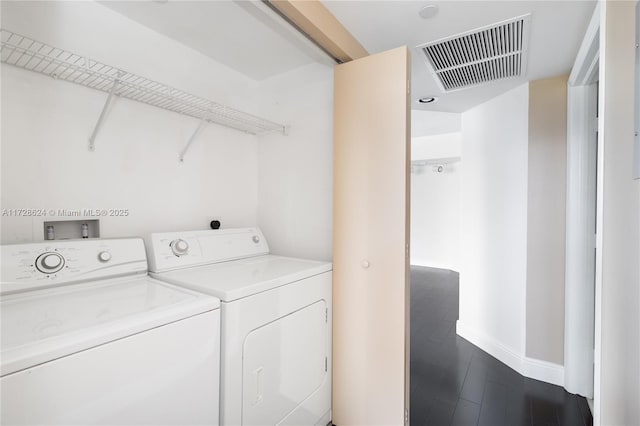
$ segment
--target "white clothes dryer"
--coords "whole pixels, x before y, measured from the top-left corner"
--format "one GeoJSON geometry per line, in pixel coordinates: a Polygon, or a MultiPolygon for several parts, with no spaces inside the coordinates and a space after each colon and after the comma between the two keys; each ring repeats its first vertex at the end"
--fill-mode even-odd
{"type": "Polygon", "coordinates": [[[258,228],[219,230],[152,234],[149,257],[151,275],[158,279],[217,297],[221,300],[222,347],[221,353],[221,425],[327,425],[331,419],[331,359],[332,263],[269,255],[268,243],[258,228]]]}
{"type": "Polygon", "coordinates": [[[134,425],[156,425],[219,424],[219,326],[220,312],[218,299],[150,278],[147,274],[147,262],[142,239],[52,241],[2,246],[0,374],[0,423],[10,425],[134,425]]]}

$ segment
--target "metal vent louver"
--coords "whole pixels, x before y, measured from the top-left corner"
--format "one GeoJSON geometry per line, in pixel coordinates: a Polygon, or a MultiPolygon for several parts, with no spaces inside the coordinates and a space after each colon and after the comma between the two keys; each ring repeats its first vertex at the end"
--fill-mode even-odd
{"type": "Polygon", "coordinates": [[[526,69],[529,21],[531,15],[526,15],[486,27],[425,44],[419,47],[427,57],[427,63],[432,69],[434,75],[444,91],[452,91],[479,85],[489,82],[523,75],[526,69]]]}

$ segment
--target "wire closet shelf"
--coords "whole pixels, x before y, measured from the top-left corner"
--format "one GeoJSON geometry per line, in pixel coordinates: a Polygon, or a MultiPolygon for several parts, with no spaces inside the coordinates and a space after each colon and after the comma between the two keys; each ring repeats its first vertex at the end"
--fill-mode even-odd
{"type": "Polygon", "coordinates": [[[275,132],[286,134],[286,126],[261,118],[146,78],[56,47],[46,44],[4,29],[0,29],[1,47],[1,62],[49,76],[59,80],[63,80],[150,105],[199,119],[203,121],[217,124],[255,135],[260,135],[275,132]]]}

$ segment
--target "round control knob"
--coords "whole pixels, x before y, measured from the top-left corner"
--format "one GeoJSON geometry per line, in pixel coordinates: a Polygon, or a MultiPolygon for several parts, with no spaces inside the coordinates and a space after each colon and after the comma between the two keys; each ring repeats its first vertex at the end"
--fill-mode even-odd
{"type": "Polygon", "coordinates": [[[43,268],[50,270],[55,269],[61,265],[62,261],[59,256],[52,254],[48,255],[43,258],[42,263],[43,268]]]}
{"type": "Polygon", "coordinates": [[[98,254],[98,259],[102,262],[108,262],[112,257],[111,253],[107,251],[103,251],[98,254]]]}
{"type": "Polygon", "coordinates": [[[367,260],[363,260],[361,263],[361,267],[364,269],[368,269],[370,265],[370,262],[367,260]]]}
{"type": "Polygon", "coordinates": [[[257,244],[258,243],[260,242],[260,239],[258,235],[254,235],[252,238],[252,241],[257,244]]]}
{"type": "Polygon", "coordinates": [[[52,252],[48,252],[40,255],[36,260],[36,268],[41,272],[49,274],[54,273],[62,269],[64,265],[64,258],[60,254],[52,252]]]}
{"type": "Polygon", "coordinates": [[[170,244],[171,249],[174,255],[179,256],[181,256],[187,254],[189,247],[188,243],[184,240],[180,239],[175,239],[177,240],[173,240],[170,244]]]}

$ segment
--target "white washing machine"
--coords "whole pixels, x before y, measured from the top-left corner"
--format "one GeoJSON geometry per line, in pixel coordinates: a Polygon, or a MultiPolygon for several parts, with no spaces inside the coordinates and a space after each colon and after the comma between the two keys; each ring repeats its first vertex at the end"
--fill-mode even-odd
{"type": "Polygon", "coordinates": [[[113,239],[109,240],[72,240],[2,246],[0,373],[0,423],[8,425],[28,424],[89,425],[168,425],[219,424],[219,330],[220,312],[218,299],[152,279],[147,274],[147,264],[144,245],[141,239],[113,239]]]}
{"type": "Polygon", "coordinates": [[[221,425],[325,425],[331,421],[331,362],[332,264],[328,263],[269,255],[269,247],[261,232],[254,228],[152,234],[149,256],[151,276],[171,283],[215,296],[221,300],[222,327],[221,374],[221,425]]]}

